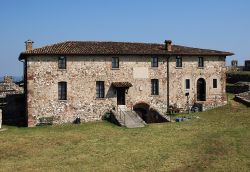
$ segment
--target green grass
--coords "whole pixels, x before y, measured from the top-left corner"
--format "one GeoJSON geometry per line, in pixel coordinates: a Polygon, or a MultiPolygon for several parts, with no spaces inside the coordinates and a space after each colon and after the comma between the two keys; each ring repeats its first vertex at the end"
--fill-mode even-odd
{"type": "Polygon", "coordinates": [[[9,130],[0,132],[0,171],[88,171],[250,171],[250,109],[231,100],[227,106],[205,112],[192,114],[201,118],[179,123],[172,123],[150,124],[144,128],[130,129],[122,128],[106,122],[85,123],[80,125],[72,125],[50,126],[30,128],[23,128],[3,126],[9,130]]]}

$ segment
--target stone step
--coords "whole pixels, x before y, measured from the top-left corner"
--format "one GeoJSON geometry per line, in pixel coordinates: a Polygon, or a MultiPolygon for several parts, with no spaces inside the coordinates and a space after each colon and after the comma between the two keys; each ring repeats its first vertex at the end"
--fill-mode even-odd
{"type": "Polygon", "coordinates": [[[144,127],[146,124],[135,111],[124,111],[120,109],[122,111],[120,112],[112,111],[112,112],[121,126],[126,126],[127,128],[131,128],[144,127]]]}
{"type": "Polygon", "coordinates": [[[137,115],[137,113],[133,111],[125,111],[126,117],[125,126],[129,128],[133,128],[144,127],[146,125],[144,121],[138,116],[140,115],[137,115]]]}

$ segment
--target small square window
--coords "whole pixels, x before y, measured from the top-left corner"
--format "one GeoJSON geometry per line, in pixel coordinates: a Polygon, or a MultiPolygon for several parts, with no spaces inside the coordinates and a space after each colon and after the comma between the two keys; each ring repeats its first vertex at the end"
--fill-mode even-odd
{"type": "Polygon", "coordinates": [[[104,98],[105,89],[104,86],[104,81],[96,81],[96,98],[104,98]]]}
{"type": "Polygon", "coordinates": [[[186,87],[186,89],[190,89],[190,79],[186,79],[185,81],[186,87]]]}
{"type": "Polygon", "coordinates": [[[204,58],[202,57],[198,57],[198,67],[204,67],[204,58]]]}
{"type": "Polygon", "coordinates": [[[151,79],[151,95],[159,95],[159,83],[158,79],[151,79]]]}
{"type": "Polygon", "coordinates": [[[119,68],[119,57],[112,57],[112,68],[119,68]]]}
{"type": "Polygon", "coordinates": [[[157,56],[153,56],[151,59],[151,67],[158,67],[158,57],[157,56]]]}
{"type": "Polygon", "coordinates": [[[61,55],[58,59],[58,68],[61,69],[66,69],[66,57],[62,56],[61,55]]]}
{"type": "Polygon", "coordinates": [[[182,67],[182,57],[181,56],[177,56],[176,59],[176,67],[182,67]]]}
{"type": "Polygon", "coordinates": [[[213,79],[213,88],[217,88],[217,79],[213,79]]]}

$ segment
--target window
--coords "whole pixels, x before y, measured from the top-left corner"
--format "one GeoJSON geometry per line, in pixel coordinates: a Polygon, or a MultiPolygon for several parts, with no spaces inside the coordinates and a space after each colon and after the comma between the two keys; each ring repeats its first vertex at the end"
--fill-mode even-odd
{"type": "Polygon", "coordinates": [[[190,89],[190,79],[186,79],[185,81],[186,87],[186,89],[190,89]]]}
{"type": "Polygon", "coordinates": [[[151,67],[158,67],[158,57],[154,56],[151,58],[151,67]]]}
{"type": "Polygon", "coordinates": [[[217,79],[213,79],[213,88],[217,88],[217,79]]]}
{"type": "Polygon", "coordinates": [[[117,57],[112,57],[112,68],[119,68],[119,58],[117,57]]]}
{"type": "Polygon", "coordinates": [[[65,82],[59,82],[58,85],[58,99],[61,100],[67,100],[67,83],[65,82]]]}
{"type": "Polygon", "coordinates": [[[182,57],[181,56],[177,56],[176,59],[176,67],[182,67],[182,57]]]}
{"type": "Polygon", "coordinates": [[[104,81],[96,81],[96,98],[104,98],[104,91],[105,93],[104,86],[104,81]]]}
{"type": "Polygon", "coordinates": [[[58,68],[61,69],[66,69],[66,57],[62,56],[61,55],[58,59],[58,68]]]}
{"type": "Polygon", "coordinates": [[[198,67],[204,67],[204,61],[203,57],[198,57],[198,67]]]}
{"type": "Polygon", "coordinates": [[[154,95],[159,95],[159,83],[158,79],[152,79],[151,82],[151,94],[154,95]]]}

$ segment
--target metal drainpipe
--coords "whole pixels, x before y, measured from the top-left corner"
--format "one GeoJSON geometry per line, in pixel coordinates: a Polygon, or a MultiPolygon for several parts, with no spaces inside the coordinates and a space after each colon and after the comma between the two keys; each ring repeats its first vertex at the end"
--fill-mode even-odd
{"type": "Polygon", "coordinates": [[[169,108],[169,64],[170,54],[167,58],[167,112],[169,108]]]}

